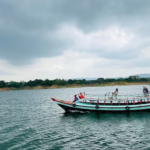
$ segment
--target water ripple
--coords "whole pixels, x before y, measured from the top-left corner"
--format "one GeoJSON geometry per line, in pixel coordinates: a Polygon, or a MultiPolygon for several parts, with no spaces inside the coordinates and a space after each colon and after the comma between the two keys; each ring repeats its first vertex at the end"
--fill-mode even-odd
{"type": "MultiPolygon", "coordinates": [[[[73,99],[72,95],[80,92],[92,93],[96,93],[101,92],[101,95],[107,91],[112,91],[117,87],[98,87],[96,88],[88,88],[60,89],[38,90],[11,91],[1,92],[0,107],[0,150],[23,150],[21,149],[32,150],[34,149],[39,150],[59,149],[66,150],[97,150],[102,149],[107,150],[111,150],[116,149],[120,150],[125,149],[143,149],[145,150],[150,149],[149,139],[150,135],[149,125],[150,123],[150,112],[139,113],[135,113],[125,114],[127,113],[116,114],[106,113],[108,114],[84,113],[73,113],[67,114],[50,99],[52,97],[63,99],[73,99]]],[[[143,86],[122,86],[118,88],[123,91],[122,94],[128,91],[134,90],[133,93],[139,93],[143,86]]]]}

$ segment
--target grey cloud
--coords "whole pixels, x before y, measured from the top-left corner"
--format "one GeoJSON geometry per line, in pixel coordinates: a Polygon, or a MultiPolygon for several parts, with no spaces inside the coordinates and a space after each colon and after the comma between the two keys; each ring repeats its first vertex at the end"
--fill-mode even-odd
{"type": "MultiPolygon", "coordinates": [[[[41,35],[33,36],[25,36],[21,34],[11,33],[7,34],[2,32],[1,30],[0,39],[0,58],[8,59],[11,63],[16,64],[19,62],[22,64],[24,64],[28,62],[33,58],[37,57],[54,56],[62,54],[62,53],[61,49],[65,49],[66,45],[64,44],[68,43],[62,40],[52,37],[48,39],[48,40],[44,38],[38,37],[41,35]]],[[[69,46],[69,43],[68,44],[69,46]]]]}
{"type": "MultiPolygon", "coordinates": [[[[142,34],[148,36],[147,32],[143,33],[144,28],[149,21],[150,9],[150,0],[134,0],[130,1],[126,0],[85,0],[47,0],[43,1],[39,0],[21,0],[1,0],[0,3],[0,57],[7,60],[13,64],[25,64],[29,62],[33,59],[39,57],[51,57],[55,56],[60,55],[67,49],[73,47],[74,42],[68,39],[64,39],[63,36],[57,35],[56,31],[60,28],[63,23],[72,24],[77,27],[81,30],[87,33],[95,31],[100,28],[105,28],[114,25],[116,25],[124,27],[128,27],[137,34],[142,34]],[[46,39],[42,34],[47,32],[51,33],[49,39],[46,39]],[[142,28],[134,30],[134,27],[139,24],[143,24],[142,28]]],[[[121,57],[122,58],[128,57],[129,59],[135,56],[135,53],[129,55],[125,50],[123,54],[121,52],[115,53],[110,53],[102,49],[101,51],[93,50],[91,52],[103,57],[116,59],[121,57]]]]}
{"type": "MultiPolygon", "coordinates": [[[[120,67],[121,65],[121,67],[129,69],[127,68],[149,68],[149,64],[148,61],[149,63],[149,58],[141,59],[140,58],[138,59],[134,58],[136,59],[133,59],[128,62],[129,61],[121,63],[120,67]]],[[[149,70],[146,71],[149,72],[149,70]]]]}
{"type": "Polygon", "coordinates": [[[106,58],[110,60],[121,60],[125,61],[126,60],[127,61],[138,56],[139,55],[141,54],[137,53],[137,51],[132,50],[134,49],[129,48],[129,49],[122,51],[115,51],[115,50],[110,52],[105,50],[106,49],[99,49],[99,52],[96,53],[94,50],[93,54],[94,52],[95,54],[96,55],[102,58],[106,58]]]}
{"type": "Polygon", "coordinates": [[[105,1],[101,0],[91,1],[93,0],[71,1],[66,0],[59,2],[61,1],[56,0],[55,3],[52,3],[53,8],[53,12],[59,14],[62,18],[66,20],[66,18],[71,20],[75,20],[78,26],[78,27],[82,28],[82,30],[86,31],[90,30],[90,31],[95,29],[96,28],[110,26],[114,24],[126,25],[131,26],[136,25],[138,22],[147,21],[149,20],[149,15],[150,11],[149,7],[150,5],[150,1],[146,0],[142,1],[143,0],[134,0],[130,1],[126,0],[107,0],[105,1]]]}

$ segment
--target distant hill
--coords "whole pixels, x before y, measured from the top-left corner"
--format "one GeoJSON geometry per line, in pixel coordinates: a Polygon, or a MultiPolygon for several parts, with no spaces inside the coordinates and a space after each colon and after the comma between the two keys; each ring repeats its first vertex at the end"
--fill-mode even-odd
{"type": "MultiPolygon", "coordinates": [[[[104,77],[96,77],[98,78],[94,77],[85,77],[83,78],[74,78],[72,79],[79,80],[85,79],[88,80],[97,80],[99,78],[106,78],[104,77]]],[[[136,74],[134,75],[130,75],[133,76],[139,76],[141,78],[150,78],[150,74],[136,74]]],[[[123,78],[128,78],[129,76],[125,77],[107,77],[110,78],[116,79],[123,78]]],[[[67,78],[67,80],[68,80],[68,79],[67,78]]]]}
{"type": "MultiPolygon", "coordinates": [[[[83,78],[73,78],[71,79],[78,80],[83,80],[81,79],[90,80],[97,80],[99,78],[103,78],[107,79],[104,77],[87,77],[83,78]]],[[[106,77],[109,78],[116,79],[123,78],[125,77],[106,77]]],[[[67,78],[67,80],[68,80],[68,79],[67,78]]]]}
{"type": "MultiPolygon", "coordinates": [[[[129,75],[132,76],[139,76],[141,78],[150,78],[150,74],[136,74],[134,75],[129,75]]],[[[114,79],[124,78],[128,78],[129,76],[125,77],[114,77],[114,79]]],[[[111,78],[111,77],[110,76],[110,78],[111,78]]]]}
{"type": "Polygon", "coordinates": [[[142,78],[150,78],[150,74],[138,74],[136,75],[142,78]]]}
{"type": "Polygon", "coordinates": [[[97,80],[97,78],[93,77],[87,77],[83,78],[74,78],[72,79],[79,80],[83,80],[81,79],[90,80],[97,80]]]}

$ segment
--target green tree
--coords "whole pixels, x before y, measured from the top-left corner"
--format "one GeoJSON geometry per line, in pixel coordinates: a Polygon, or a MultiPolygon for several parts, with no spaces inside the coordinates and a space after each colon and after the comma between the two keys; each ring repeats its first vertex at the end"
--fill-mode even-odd
{"type": "Polygon", "coordinates": [[[4,81],[0,81],[0,88],[2,88],[6,86],[6,83],[4,81]]]}
{"type": "Polygon", "coordinates": [[[95,81],[97,81],[97,83],[104,83],[105,81],[105,79],[103,78],[99,78],[95,81]]]}

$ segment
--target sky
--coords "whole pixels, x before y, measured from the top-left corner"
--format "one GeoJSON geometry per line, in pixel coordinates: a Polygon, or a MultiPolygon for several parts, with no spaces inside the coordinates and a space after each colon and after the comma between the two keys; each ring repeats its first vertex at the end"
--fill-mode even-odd
{"type": "Polygon", "coordinates": [[[12,0],[1,0],[0,3],[0,80],[11,81],[25,81],[37,79],[48,79],[52,80],[57,78],[61,79],[82,78],[93,77],[98,78],[127,77],[131,75],[145,73],[150,73],[150,0],[12,0]]]}

